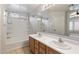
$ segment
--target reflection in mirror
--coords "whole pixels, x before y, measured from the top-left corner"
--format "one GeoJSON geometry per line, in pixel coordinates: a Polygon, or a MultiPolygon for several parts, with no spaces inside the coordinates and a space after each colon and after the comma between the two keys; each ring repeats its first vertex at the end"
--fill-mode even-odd
{"type": "Polygon", "coordinates": [[[74,4],[76,5],[71,5],[72,9],[68,10],[72,13],[69,14],[69,26],[68,24],[69,28],[69,33],[71,37],[74,37],[79,38],[79,4],[74,4]]]}

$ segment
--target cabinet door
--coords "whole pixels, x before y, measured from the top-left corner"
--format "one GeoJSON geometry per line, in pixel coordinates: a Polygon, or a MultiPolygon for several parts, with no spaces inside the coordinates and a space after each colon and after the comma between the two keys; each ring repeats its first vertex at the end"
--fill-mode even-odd
{"type": "Polygon", "coordinates": [[[39,44],[39,54],[45,54],[46,52],[46,46],[44,44],[40,43],[39,44]]]}
{"type": "Polygon", "coordinates": [[[35,45],[34,47],[35,43],[34,44],[35,40],[33,38],[29,37],[29,46],[32,53],[35,53],[35,45]]]}
{"type": "Polygon", "coordinates": [[[44,49],[40,47],[39,50],[39,54],[45,54],[46,53],[45,49],[44,49]]]}
{"type": "Polygon", "coordinates": [[[39,47],[39,43],[36,39],[35,41],[35,48],[38,49],[39,47]]]}
{"type": "Polygon", "coordinates": [[[38,50],[39,49],[35,48],[35,54],[38,54],[38,50]]]}
{"type": "Polygon", "coordinates": [[[55,50],[48,47],[46,47],[46,54],[61,54],[59,52],[55,51],[55,50]]]}
{"type": "Polygon", "coordinates": [[[39,47],[39,43],[36,39],[35,41],[35,54],[38,54],[39,47]]]}

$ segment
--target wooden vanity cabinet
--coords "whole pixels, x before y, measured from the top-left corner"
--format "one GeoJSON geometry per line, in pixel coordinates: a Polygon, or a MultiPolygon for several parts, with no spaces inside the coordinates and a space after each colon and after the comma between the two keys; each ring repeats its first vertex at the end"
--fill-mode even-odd
{"type": "Polygon", "coordinates": [[[61,54],[55,50],[51,48],[50,48],[44,44],[38,41],[31,37],[29,37],[29,47],[31,52],[35,54],[61,54]]]}

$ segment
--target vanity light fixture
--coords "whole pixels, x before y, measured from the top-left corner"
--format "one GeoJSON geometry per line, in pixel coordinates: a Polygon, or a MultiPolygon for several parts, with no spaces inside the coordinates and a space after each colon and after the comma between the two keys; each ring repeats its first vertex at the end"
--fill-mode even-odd
{"type": "Polygon", "coordinates": [[[42,11],[44,11],[48,9],[53,6],[55,6],[55,4],[46,4],[42,5],[42,11]]]}
{"type": "Polygon", "coordinates": [[[79,4],[72,4],[69,6],[69,10],[73,11],[75,11],[70,14],[70,18],[75,17],[79,17],[79,4]]]}
{"type": "Polygon", "coordinates": [[[78,10],[70,14],[70,18],[75,17],[79,17],[79,11],[78,10]]]}
{"type": "Polygon", "coordinates": [[[79,11],[77,10],[76,14],[79,15],[79,11]]]}

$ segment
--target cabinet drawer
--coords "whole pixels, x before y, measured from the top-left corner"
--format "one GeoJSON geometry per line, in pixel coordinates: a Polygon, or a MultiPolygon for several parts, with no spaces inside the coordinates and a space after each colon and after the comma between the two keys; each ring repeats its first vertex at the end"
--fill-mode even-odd
{"type": "Polygon", "coordinates": [[[35,41],[35,48],[38,49],[39,47],[39,45],[38,47],[39,43],[36,39],[35,41]]]}
{"type": "Polygon", "coordinates": [[[46,53],[45,50],[46,49],[40,48],[39,49],[39,54],[45,54],[46,53]]]}
{"type": "Polygon", "coordinates": [[[35,54],[38,54],[38,50],[39,49],[35,48],[35,54]]]}
{"type": "Polygon", "coordinates": [[[39,42],[39,47],[45,50],[46,46],[44,44],[40,43],[39,42]]]}
{"type": "Polygon", "coordinates": [[[40,47],[36,44],[35,43],[35,48],[38,49],[40,47]]]}
{"type": "Polygon", "coordinates": [[[46,53],[49,54],[61,54],[55,50],[48,47],[46,47],[46,53]]]}
{"type": "Polygon", "coordinates": [[[36,40],[35,39],[35,44],[39,45],[37,44],[40,43],[36,40]]]}

